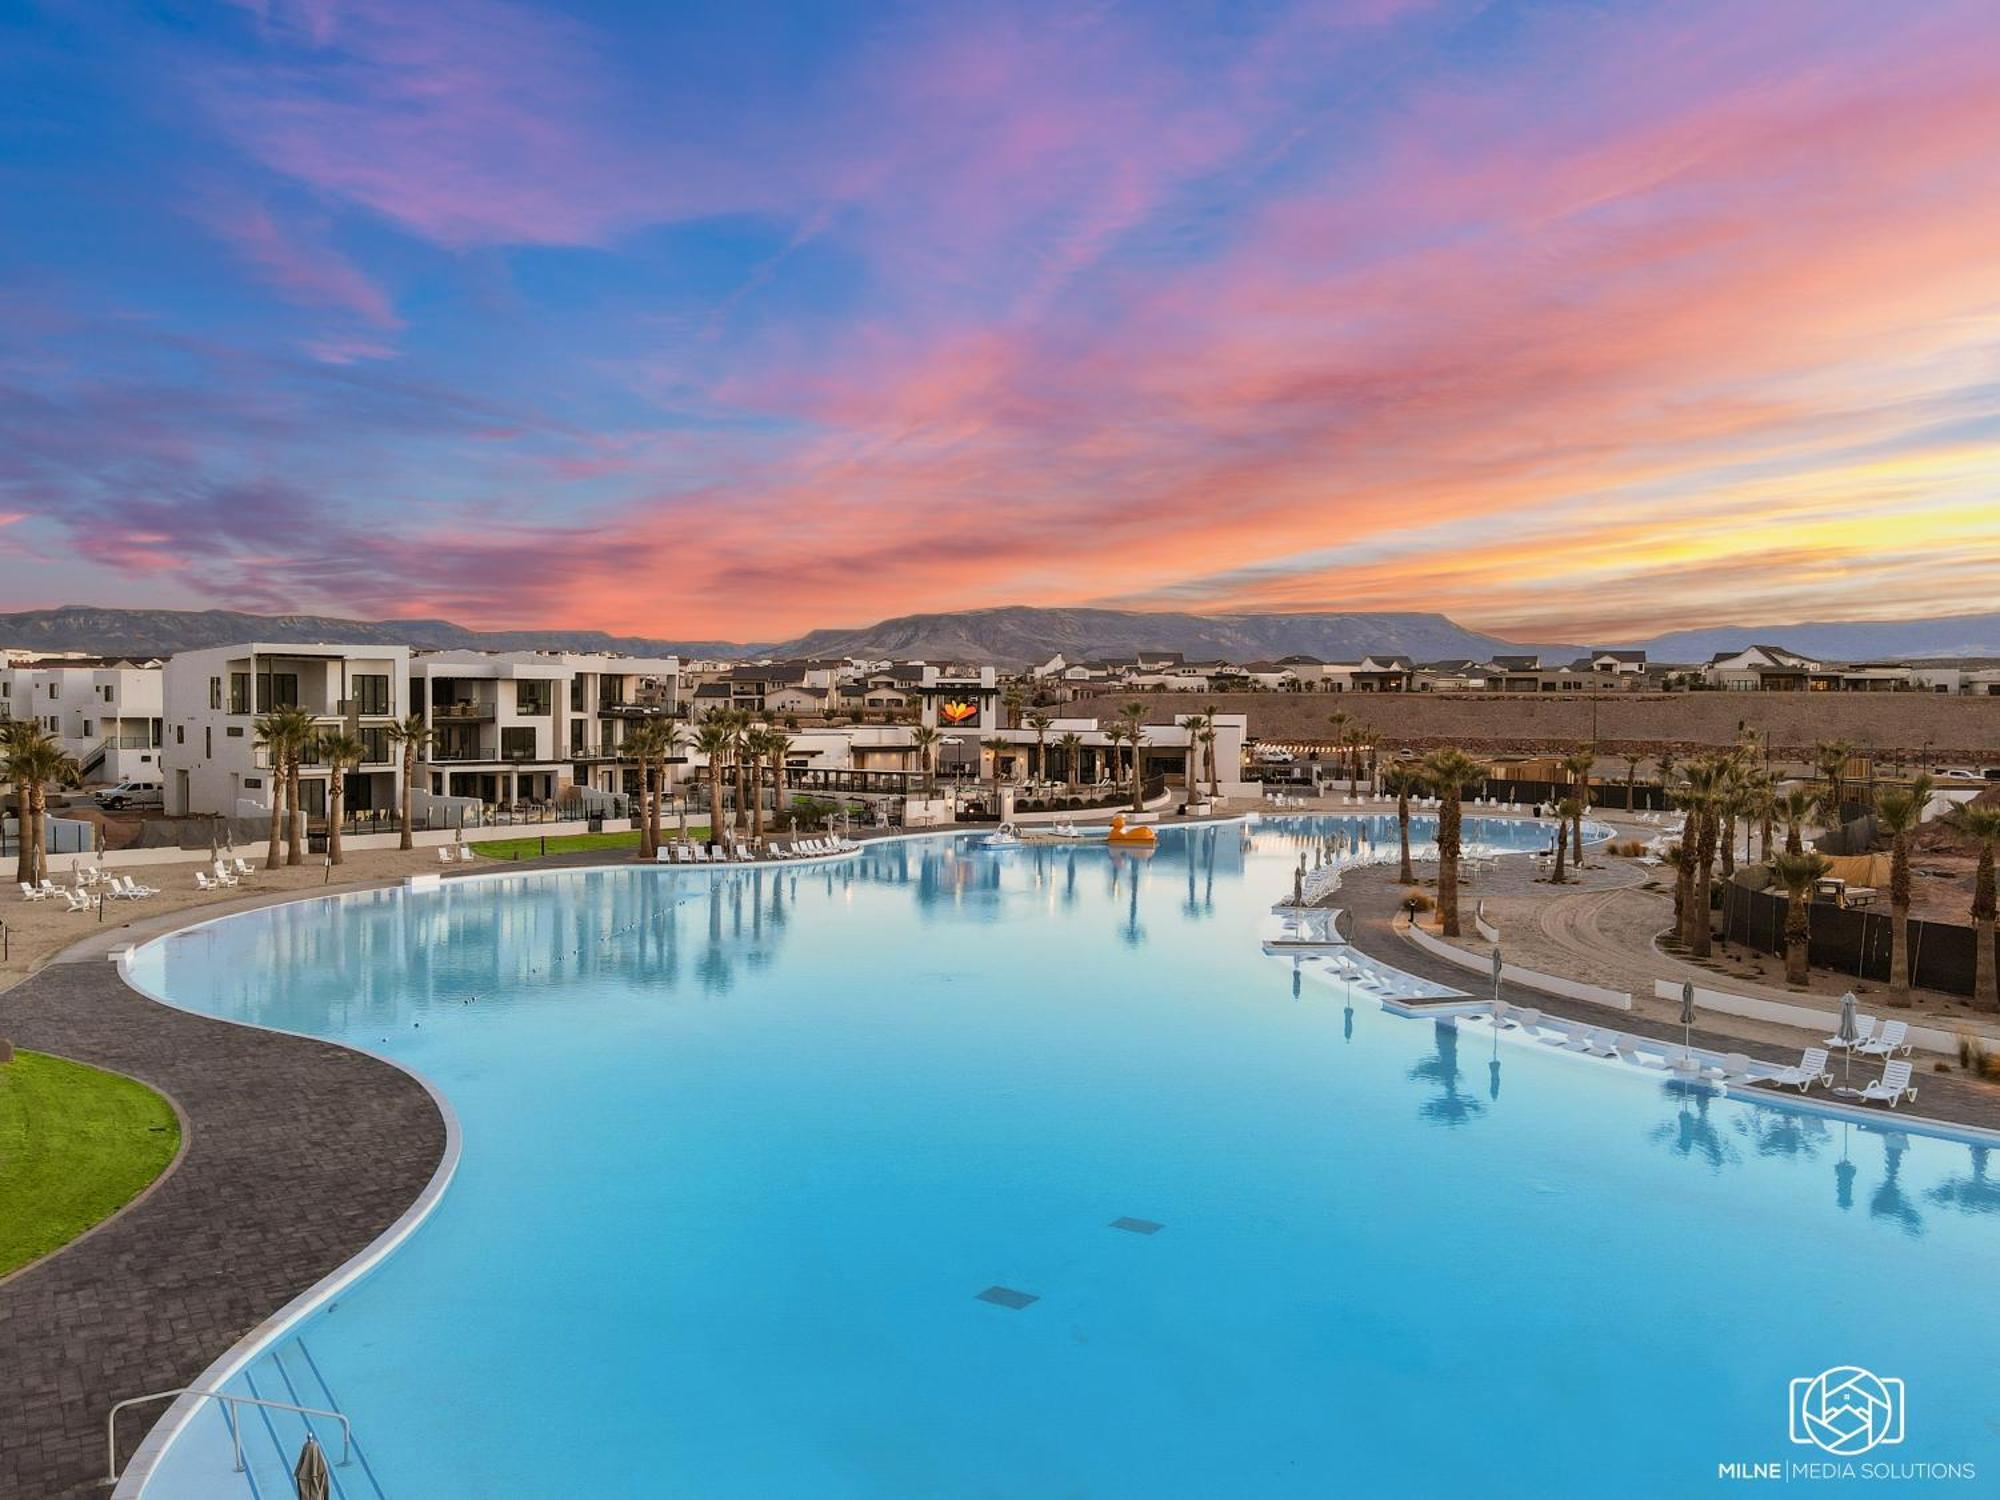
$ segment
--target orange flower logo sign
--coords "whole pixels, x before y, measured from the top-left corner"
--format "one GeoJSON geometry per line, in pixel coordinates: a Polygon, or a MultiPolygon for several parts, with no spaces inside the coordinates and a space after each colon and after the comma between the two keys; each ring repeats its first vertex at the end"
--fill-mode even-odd
{"type": "Polygon", "coordinates": [[[963,700],[943,701],[939,707],[940,716],[946,724],[955,726],[963,724],[976,717],[979,711],[977,705],[963,700]]]}

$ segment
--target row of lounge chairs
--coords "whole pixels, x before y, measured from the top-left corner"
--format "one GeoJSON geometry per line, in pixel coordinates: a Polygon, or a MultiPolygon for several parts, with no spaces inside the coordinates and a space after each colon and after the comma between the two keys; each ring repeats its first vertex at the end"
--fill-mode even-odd
{"type": "Polygon", "coordinates": [[[252,868],[246,860],[239,857],[232,860],[218,858],[214,861],[212,873],[200,871],[195,872],[195,881],[198,889],[205,892],[234,887],[240,884],[242,878],[253,874],[252,868]]]}
{"type": "Polygon", "coordinates": [[[697,865],[746,864],[778,860],[816,858],[853,851],[860,847],[859,842],[835,836],[828,836],[786,844],[770,843],[762,857],[748,845],[711,848],[705,844],[676,842],[662,845],[657,855],[660,862],[697,865]]]}
{"type": "MultiPolygon", "coordinates": [[[[1536,1009],[1499,1005],[1489,1017],[1496,1028],[1519,1031],[1523,1036],[1560,1049],[1605,1058],[1616,1057],[1635,1066],[1713,1083],[1747,1086],[1761,1084],[1809,1091],[1813,1084],[1832,1085],[1826,1047],[1805,1048],[1797,1065],[1779,1065],[1751,1059],[1746,1053],[1729,1053],[1715,1062],[1671,1043],[1644,1045],[1636,1038],[1607,1027],[1587,1026],[1546,1018],[1536,1009]]],[[[1880,1080],[1869,1082],[1856,1092],[1862,1101],[1887,1103],[1892,1108],[1917,1096],[1911,1081],[1913,1065],[1905,1059],[1888,1060],[1880,1080]]]]}

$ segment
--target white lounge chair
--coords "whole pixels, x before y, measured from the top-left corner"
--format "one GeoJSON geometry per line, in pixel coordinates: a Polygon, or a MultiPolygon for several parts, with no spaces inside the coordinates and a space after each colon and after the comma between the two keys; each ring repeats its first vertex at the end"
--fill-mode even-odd
{"type": "Polygon", "coordinates": [[[439,862],[443,864],[451,864],[457,862],[451,846],[446,845],[438,847],[439,862]]]}
{"type": "Polygon", "coordinates": [[[252,868],[246,859],[239,856],[232,861],[235,872],[238,876],[247,876],[253,873],[252,868]]]}
{"type": "Polygon", "coordinates": [[[1805,1092],[1815,1080],[1823,1084],[1831,1084],[1832,1074],[1827,1069],[1828,1054],[1826,1049],[1815,1047],[1805,1049],[1798,1064],[1780,1068],[1764,1076],[1761,1080],[1782,1086],[1794,1086],[1805,1092]]]}
{"type": "Polygon", "coordinates": [[[197,870],[193,875],[199,892],[211,892],[219,888],[218,884],[210,879],[205,872],[197,870]]]}
{"type": "Polygon", "coordinates": [[[1863,1054],[1889,1057],[1899,1051],[1907,1055],[1912,1051],[1912,1045],[1908,1040],[1908,1024],[1899,1018],[1883,1021],[1880,1031],[1872,1040],[1857,1045],[1856,1051],[1863,1054]]]}
{"type": "Polygon", "coordinates": [[[1536,1008],[1513,1007],[1505,1018],[1513,1029],[1517,1029],[1530,1036],[1540,1036],[1539,1025],[1542,1015],[1536,1008]]]}
{"type": "Polygon", "coordinates": [[[221,886],[233,886],[238,883],[236,878],[228,869],[224,861],[218,859],[213,866],[214,879],[221,886]]]}
{"type": "Polygon", "coordinates": [[[1658,1070],[1666,1066],[1665,1060],[1656,1054],[1641,1050],[1635,1039],[1628,1036],[1620,1038],[1615,1049],[1618,1056],[1628,1063],[1644,1068],[1658,1070]]]}
{"type": "Polygon", "coordinates": [[[58,886],[52,879],[45,877],[39,882],[39,887],[45,895],[51,896],[67,894],[65,888],[58,886]]]}
{"type": "Polygon", "coordinates": [[[1910,1082],[1913,1066],[1907,1061],[1898,1060],[1887,1063],[1881,1080],[1866,1085],[1860,1092],[1860,1099],[1888,1103],[1893,1110],[1902,1099],[1914,1100],[1918,1091],[1910,1082]]]}
{"type": "Polygon", "coordinates": [[[80,890],[63,892],[68,904],[67,909],[71,912],[82,912],[92,910],[94,904],[88,894],[80,890]]]}
{"type": "Polygon", "coordinates": [[[1609,1057],[1617,1054],[1619,1043],[1624,1039],[1617,1033],[1607,1028],[1599,1028],[1591,1036],[1584,1049],[1590,1056],[1609,1057]]]}
{"type": "Polygon", "coordinates": [[[138,883],[133,877],[127,876],[123,878],[123,890],[130,899],[142,899],[160,894],[159,889],[138,883]]]}
{"type": "Polygon", "coordinates": [[[29,901],[39,901],[47,899],[49,893],[28,882],[19,882],[19,886],[23,899],[29,901]]]}
{"type": "MultiPolygon", "coordinates": [[[[1873,1017],[1857,1016],[1856,1021],[1857,1034],[1853,1046],[1858,1050],[1870,1039],[1876,1024],[1873,1017]]],[[[1836,1034],[1824,1040],[1824,1045],[1831,1049],[1844,1049],[1850,1045],[1836,1034]]]]}
{"type": "Polygon", "coordinates": [[[1726,1082],[1739,1084],[1746,1084],[1756,1081],[1756,1077],[1751,1060],[1747,1054],[1733,1053],[1724,1056],[1721,1065],[1721,1073],[1726,1082]]]}

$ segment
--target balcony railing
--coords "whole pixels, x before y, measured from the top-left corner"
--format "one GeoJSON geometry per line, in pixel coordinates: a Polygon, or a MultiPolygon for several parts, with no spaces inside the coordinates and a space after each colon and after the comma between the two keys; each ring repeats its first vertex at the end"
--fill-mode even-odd
{"type": "Polygon", "coordinates": [[[431,709],[433,722],[489,722],[495,719],[498,707],[492,703],[469,702],[464,703],[434,704],[431,709]]]}

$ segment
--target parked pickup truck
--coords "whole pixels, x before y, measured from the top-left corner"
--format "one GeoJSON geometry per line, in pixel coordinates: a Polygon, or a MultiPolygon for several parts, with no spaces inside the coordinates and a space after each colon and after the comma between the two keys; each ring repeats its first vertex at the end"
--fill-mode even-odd
{"type": "Polygon", "coordinates": [[[98,805],[107,810],[150,807],[155,808],[163,806],[163,788],[160,782],[135,780],[122,782],[99,791],[94,797],[98,805]]]}

